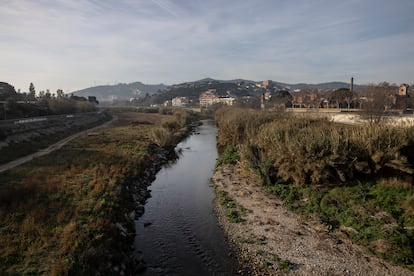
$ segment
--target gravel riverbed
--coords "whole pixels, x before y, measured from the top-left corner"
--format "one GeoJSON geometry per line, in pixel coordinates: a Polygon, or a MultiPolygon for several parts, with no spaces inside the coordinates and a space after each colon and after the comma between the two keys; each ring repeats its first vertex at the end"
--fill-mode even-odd
{"type": "Polygon", "coordinates": [[[227,192],[229,196],[246,210],[243,216],[244,221],[240,223],[233,223],[228,220],[225,206],[220,205],[219,200],[216,200],[216,212],[220,223],[231,243],[238,249],[240,261],[250,268],[252,275],[414,275],[412,271],[391,264],[374,256],[362,247],[357,245],[350,240],[339,230],[333,233],[327,231],[325,226],[316,219],[312,220],[303,218],[295,213],[288,211],[281,200],[266,193],[260,185],[259,179],[244,174],[242,169],[236,165],[222,165],[216,171],[212,179],[216,189],[227,192]]]}

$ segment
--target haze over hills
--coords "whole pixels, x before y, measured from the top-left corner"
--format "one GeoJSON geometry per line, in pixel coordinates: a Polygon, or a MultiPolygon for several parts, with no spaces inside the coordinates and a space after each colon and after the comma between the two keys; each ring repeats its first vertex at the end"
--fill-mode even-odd
{"type": "MultiPolygon", "coordinates": [[[[153,85],[148,85],[141,82],[135,82],[127,84],[123,83],[115,85],[108,85],[98,86],[87,88],[72,93],[78,96],[95,96],[100,101],[107,102],[116,100],[123,101],[128,100],[131,98],[143,98],[147,94],[152,95],[159,92],[161,94],[175,88],[199,88],[208,87],[212,85],[215,86],[221,84],[225,85],[242,83],[247,84],[252,84],[262,82],[260,81],[246,80],[242,79],[226,80],[217,80],[209,77],[194,81],[186,82],[169,86],[163,84],[153,85]]],[[[273,81],[273,84],[280,90],[287,90],[292,92],[294,90],[307,88],[327,90],[330,89],[348,88],[350,83],[340,82],[330,82],[315,84],[299,83],[295,84],[273,81]]],[[[362,86],[354,85],[354,89],[358,89],[362,86]]],[[[192,91],[198,93],[201,91],[192,91]]]]}
{"type": "Polygon", "coordinates": [[[161,84],[154,84],[156,85],[148,84],[144,84],[141,82],[134,82],[129,84],[121,83],[114,85],[109,85],[95,86],[72,92],[74,95],[87,97],[88,96],[95,96],[100,101],[128,100],[128,99],[136,97],[137,98],[143,97],[147,94],[151,95],[160,91],[167,90],[168,86],[161,84]]]}

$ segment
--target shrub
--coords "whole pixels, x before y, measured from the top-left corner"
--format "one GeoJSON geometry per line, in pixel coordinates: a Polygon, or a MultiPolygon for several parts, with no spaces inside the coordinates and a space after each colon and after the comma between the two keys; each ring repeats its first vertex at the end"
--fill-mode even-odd
{"type": "Polygon", "coordinates": [[[277,178],[292,182],[298,185],[335,184],[352,182],[361,177],[378,179],[383,176],[414,175],[414,171],[409,161],[413,159],[407,148],[414,143],[414,129],[394,126],[385,123],[377,124],[368,124],[360,126],[351,126],[336,124],[325,119],[298,117],[249,110],[231,109],[227,108],[217,111],[216,117],[219,128],[218,135],[218,144],[224,147],[229,146],[239,146],[243,156],[260,175],[266,183],[271,183],[277,178]]]}
{"type": "Polygon", "coordinates": [[[159,127],[154,129],[153,129],[150,134],[150,137],[155,144],[161,147],[169,147],[174,144],[175,137],[174,136],[172,132],[167,129],[163,127],[159,127]]]}
{"type": "Polygon", "coordinates": [[[223,164],[236,164],[240,159],[239,151],[237,146],[228,146],[221,155],[220,154],[218,161],[217,159],[216,167],[217,167],[223,164]]]}
{"type": "Polygon", "coordinates": [[[245,208],[240,205],[237,204],[228,194],[228,193],[220,189],[217,193],[220,204],[224,206],[226,209],[226,215],[230,222],[237,223],[243,222],[244,220],[241,216],[246,212],[245,208]]]}
{"type": "Polygon", "coordinates": [[[383,122],[376,124],[369,123],[357,126],[344,125],[331,122],[325,119],[288,116],[257,111],[225,108],[217,111],[216,116],[218,128],[218,144],[226,149],[222,156],[229,156],[232,148],[238,148],[240,164],[245,164],[260,176],[268,192],[276,195],[284,200],[287,207],[308,215],[316,213],[326,225],[326,230],[330,231],[342,225],[348,235],[360,244],[364,245],[374,253],[396,263],[405,265],[414,270],[414,234],[412,228],[414,224],[414,191],[411,186],[414,175],[414,129],[390,124],[383,122]]]}

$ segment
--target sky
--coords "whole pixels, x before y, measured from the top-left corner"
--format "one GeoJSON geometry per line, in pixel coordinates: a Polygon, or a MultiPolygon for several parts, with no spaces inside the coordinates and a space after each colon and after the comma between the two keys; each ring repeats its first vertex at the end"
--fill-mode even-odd
{"type": "Polygon", "coordinates": [[[147,84],[173,84],[201,79],[207,77],[224,80],[240,78],[258,81],[267,79],[290,83],[318,83],[332,81],[348,81],[353,76],[357,85],[386,81],[393,83],[414,83],[414,0],[195,0],[0,0],[0,81],[7,82],[23,92],[28,90],[30,82],[34,83],[37,91],[49,89],[53,92],[59,89],[69,92],[93,86],[141,81],[147,84]]]}

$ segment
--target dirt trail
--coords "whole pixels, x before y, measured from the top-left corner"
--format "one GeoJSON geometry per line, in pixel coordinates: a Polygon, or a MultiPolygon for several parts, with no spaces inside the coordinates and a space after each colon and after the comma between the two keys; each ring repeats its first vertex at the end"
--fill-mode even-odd
{"type": "Polygon", "coordinates": [[[239,167],[230,165],[224,165],[217,170],[213,177],[213,181],[218,189],[226,191],[236,202],[246,208],[245,223],[230,223],[226,216],[226,210],[217,201],[216,208],[220,223],[231,241],[240,249],[241,258],[252,265],[255,275],[414,275],[411,271],[390,264],[368,253],[361,247],[354,244],[345,237],[339,239],[325,229],[324,225],[316,221],[305,220],[299,216],[287,210],[283,205],[282,201],[265,193],[258,180],[245,177],[239,167]],[[289,261],[292,265],[291,269],[281,269],[282,265],[289,266],[289,261]]]}
{"type": "Polygon", "coordinates": [[[30,161],[34,159],[48,154],[58,149],[59,149],[70,141],[80,136],[85,133],[101,128],[107,126],[117,120],[117,116],[113,116],[112,120],[106,122],[101,125],[85,130],[82,131],[67,137],[55,143],[44,149],[41,149],[34,153],[17,159],[2,165],[0,165],[0,173],[13,168],[30,161]]]}

